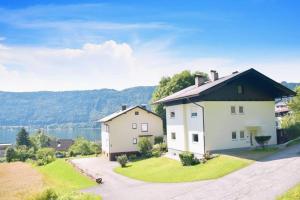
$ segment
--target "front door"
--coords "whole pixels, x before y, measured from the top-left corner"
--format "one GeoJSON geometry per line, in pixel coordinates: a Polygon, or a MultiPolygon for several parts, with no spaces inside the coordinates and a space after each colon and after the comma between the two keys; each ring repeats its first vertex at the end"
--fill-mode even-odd
{"type": "Polygon", "coordinates": [[[254,132],[250,131],[250,145],[253,146],[253,133],[254,132]]]}

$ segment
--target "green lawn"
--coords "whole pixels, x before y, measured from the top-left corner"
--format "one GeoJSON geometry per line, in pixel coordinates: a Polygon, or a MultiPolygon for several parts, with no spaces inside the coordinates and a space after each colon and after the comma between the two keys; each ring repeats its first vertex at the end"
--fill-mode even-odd
{"type": "Polygon", "coordinates": [[[56,190],[66,192],[78,190],[90,187],[97,185],[94,181],[78,172],[73,166],[63,159],[57,159],[57,160],[49,164],[44,166],[38,167],[37,168],[44,176],[45,177],[45,181],[48,185],[56,190]]]}
{"type": "Polygon", "coordinates": [[[289,190],[284,194],[277,199],[279,200],[299,200],[300,198],[300,184],[296,186],[289,190]]]}
{"type": "Polygon", "coordinates": [[[114,169],[114,171],[125,176],[136,179],[149,182],[185,182],[201,180],[213,179],[221,177],[226,175],[234,171],[242,168],[249,165],[254,161],[251,160],[243,159],[231,156],[222,155],[218,157],[208,161],[207,163],[193,166],[182,166],[180,162],[178,161],[163,157],[157,158],[151,158],[134,162],[128,164],[128,167],[124,168],[118,167],[114,169]]]}

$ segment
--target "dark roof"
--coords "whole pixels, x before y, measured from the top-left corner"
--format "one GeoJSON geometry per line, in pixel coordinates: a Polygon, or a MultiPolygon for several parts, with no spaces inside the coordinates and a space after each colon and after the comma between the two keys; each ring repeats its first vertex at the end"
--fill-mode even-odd
{"type": "Polygon", "coordinates": [[[153,112],[148,110],[145,108],[141,106],[132,106],[134,107],[130,107],[125,110],[121,110],[111,114],[99,120],[98,122],[105,122],[110,121],[119,116],[125,114],[130,111],[136,108],[139,108],[143,110],[160,118],[160,116],[153,112]]]}
{"type": "Polygon", "coordinates": [[[186,88],[170,95],[159,100],[153,103],[165,103],[188,98],[195,97],[199,95],[204,92],[209,92],[209,90],[213,90],[215,87],[224,85],[228,82],[250,73],[254,73],[261,78],[264,78],[267,82],[272,83],[274,87],[281,91],[282,96],[287,96],[285,97],[297,95],[296,94],[296,93],[279,83],[275,81],[264,75],[252,68],[242,72],[237,72],[227,76],[219,78],[218,80],[214,81],[208,81],[204,84],[200,86],[193,85],[186,88]]]}
{"type": "Polygon", "coordinates": [[[55,141],[51,141],[50,143],[50,147],[54,148],[57,151],[67,151],[70,147],[71,146],[74,144],[74,140],[70,139],[59,139],[55,141]]]}

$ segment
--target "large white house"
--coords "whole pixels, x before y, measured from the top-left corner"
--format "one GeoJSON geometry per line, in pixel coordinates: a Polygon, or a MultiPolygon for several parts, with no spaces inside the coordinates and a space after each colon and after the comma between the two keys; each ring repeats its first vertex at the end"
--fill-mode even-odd
{"type": "Polygon", "coordinates": [[[114,113],[101,119],[101,133],[102,149],[102,153],[110,159],[108,160],[115,160],[115,157],[122,154],[128,154],[137,153],[138,151],[137,143],[141,137],[146,137],[153,141],[155,136],[163,136],[163,127],[162,120],[159,116],[152,112],[148,110],[143,106],[136,106],[128,108],[123,105],[121,110],[114,113]]]}
{"type": "Polygon", "coordinates": [[[274,99],[283,97],[294,96],[294,92],[264,75],[253,69],[242,72],[234,72],[227,76],[219,78],[216,71],[211,71],[212,77],[211,81],[205,81],[204,77],[200,75],[196,76],[194,85],[175,93],[160,100],[154,103],[162,103],[166,106],[167,134],[168,151],[174,155],[184,151],[188,151],[193,152],[196,156],[200,156],[207,151],[213,151],[236,148],[243,148],[257,145],[255,141],[255,137],[260,135],[271,136],[269,144],[277,144],[274,105],[274,99]]]}

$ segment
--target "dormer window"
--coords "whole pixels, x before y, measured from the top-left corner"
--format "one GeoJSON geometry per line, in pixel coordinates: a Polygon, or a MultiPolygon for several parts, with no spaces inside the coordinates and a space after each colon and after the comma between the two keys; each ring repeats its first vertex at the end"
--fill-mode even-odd
{"type": "Polygon", "coordinates": [[[244,89],[242,85],[238,85],[237,88],[237,93],[240,94],[244,94],[244,89]]]}

